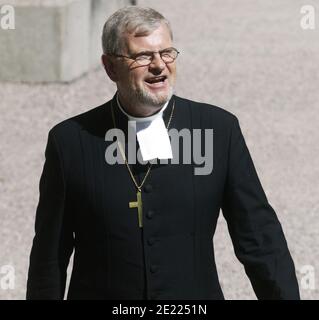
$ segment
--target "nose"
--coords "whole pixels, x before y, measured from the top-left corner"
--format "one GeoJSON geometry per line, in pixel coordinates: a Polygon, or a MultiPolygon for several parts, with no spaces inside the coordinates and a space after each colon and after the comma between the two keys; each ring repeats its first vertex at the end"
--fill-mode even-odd
{"type": "Polygon", "coordinates": [[[155,52],[151,63],[149,66],[150,69],[153,70],[160,71],[160,72],[165,69],[166,64],[165,63],[162,59],[159,53],[157,52],[156,54],[155,52]]]}

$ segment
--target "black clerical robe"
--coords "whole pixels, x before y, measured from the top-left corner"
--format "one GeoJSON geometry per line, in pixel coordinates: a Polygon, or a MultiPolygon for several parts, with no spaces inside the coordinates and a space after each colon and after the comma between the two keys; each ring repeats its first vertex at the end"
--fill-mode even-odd
{"type": "MultiPolygon", "coordinates": [[[[63,299],[66,283],[66,271],[70,257],[74,250],[74,262],[67,299],[224,299],[216,270],[213,239],[220,208],[226,220],[236,256],[243,265],[258,299],[300,299],[294,266],[281,225],[262,188],[241,131],[237,118],[232,114],[218,107],[183,99],[174,95],[163,115],[166,124],[175,100],[175,108],[170,127],[177,129],[213,129],[213,171],[208,175],[194,175],[195,162],[182,164],[182,149],[179,154],[181,164],[154,164],[142,190],[143,212],[143,228],[138,228],[137,209],[129,208],[129,202],[136,200],[136,190],[125,164],[108,164],[105,159],[106,148],[112,144],[105,140],[106,130],[113,128],[110,101],[98,107],[59,123],[50,130],[45,154],[46,158],[40,182],[40,196],[36,213],[35,232],[31,253],[27,287],[27,299],[63,299]]],[[[113,101],[118,126],[127,134],[127,119],[119,110],[114,96],[113,101]]],[[[142,181],[148,166],[137,163],[131,167],[138,182],[142,181]]]]}

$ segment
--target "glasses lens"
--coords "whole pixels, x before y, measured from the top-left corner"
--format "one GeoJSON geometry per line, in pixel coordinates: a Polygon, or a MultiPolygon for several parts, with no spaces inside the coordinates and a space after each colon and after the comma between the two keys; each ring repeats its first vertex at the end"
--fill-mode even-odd
{"type": "Polygon", "coordinates": [[[146,65],[150,64],[150,63],[152,59],[152,55],[141,55],[137,57],[136,56],[135,61],[140,65],[146,65]]]}
{"type": "MultiPolygon", "coordinates": [[[[178,52],[176,49],[172,48],[173,49],[168,49],[162,52],[161,53],[161,59],[166,63],[170,63],[174,61],[177,57],[178,56],[178,52]]],[[[153,58],[153,54],[142,54],[144,55],[140,55],[135,58],[136,63],[142,66],[145,66],[150,64],[153,58]]]]}
{"type": "Polygon", "coordinates": [[[178,53],[175,49],[172,49],[162,52],[161,56],[163,60],[163,61],[167,62],[171,62],[175,60],[177,57],[178,53]]]}

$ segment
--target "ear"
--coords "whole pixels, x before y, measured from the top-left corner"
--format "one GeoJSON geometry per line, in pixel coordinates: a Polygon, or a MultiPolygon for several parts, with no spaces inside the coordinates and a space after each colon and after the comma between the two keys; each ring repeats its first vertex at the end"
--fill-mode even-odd
{"type": "Polygon", "coordinates": [[[102,63],[107,74],[112,81],[116,82],[118,79],[118,78],[114,62],[112,61],[110,56],[105,54],[102,54],[101,59],[102,63]]]}

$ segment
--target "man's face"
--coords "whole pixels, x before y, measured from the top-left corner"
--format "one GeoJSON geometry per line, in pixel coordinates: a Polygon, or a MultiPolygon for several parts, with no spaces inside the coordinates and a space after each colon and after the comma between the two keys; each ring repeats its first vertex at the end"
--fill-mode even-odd
{"type": "MultiPolygon", "coordinates": [[[[156,53],[150,65],[146,66],[140,66],[133,60],[125,58],[118,59],[116,63],[116,71],[118,76],[116,81],[119,93],[124,103],[135,107],[142,106],[150,108],[161,106],[170,99],[173,93],[173,87],[175,83],[176,73],[176,62],[168,63],[164,63],[159,54],[156,53]]],[[[172,42],[168,28],[163,23],[160,26],[147,36],[134,37],[132,34],[126,34],[126,48],[122,54],[130,56],[145,51],[158,51],[172,47],[172,42]]]]}

